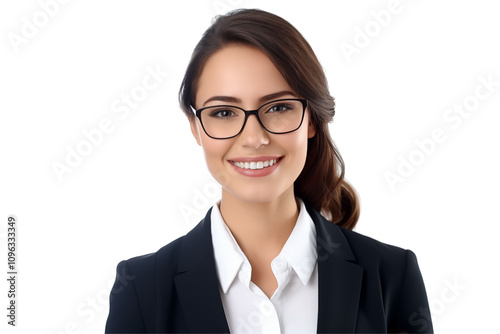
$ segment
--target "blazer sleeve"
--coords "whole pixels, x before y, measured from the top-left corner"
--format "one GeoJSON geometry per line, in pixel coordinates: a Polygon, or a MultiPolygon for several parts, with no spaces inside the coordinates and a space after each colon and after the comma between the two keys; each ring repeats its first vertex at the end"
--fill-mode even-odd
{"type": "Polygon", "coordinates": [[[146,331],[144,322],[134,282],[134,278],[131,274],[128,263],[125,259],[117,265],[117,272],[116,279],[110,294],[110,309],[105,329],[105,333],[145,333],[146,331]]]}
{"type": "Polygon", "coordinates": [[[433,333],[433,329],[427,296],[423,280],[415,254],[410,250],[406,250],[406,261],[404,275],[395,309],[395,313],[388,327],[388,333],[433,333]]]}

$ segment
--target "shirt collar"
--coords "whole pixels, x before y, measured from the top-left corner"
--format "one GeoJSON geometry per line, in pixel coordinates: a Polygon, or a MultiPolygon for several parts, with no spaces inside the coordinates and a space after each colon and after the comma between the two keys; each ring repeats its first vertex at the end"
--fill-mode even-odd
{"type": "MultiPolygon", "coordinates": [[[[299,214],[295,226],[280,253],[278,257],[283,258],[288,262],[305,286],[311,277],[317,260],[316,237],[316,231],[314,223],[301,199],[296,197],[299,204],[299,214]]],[[[222,217],[218,207],[219,200],[213,207],[211,214],[211,230],[217,274],[223,292],[226,293],[243,265],[249,267],[248,261],[222,217]]]]}

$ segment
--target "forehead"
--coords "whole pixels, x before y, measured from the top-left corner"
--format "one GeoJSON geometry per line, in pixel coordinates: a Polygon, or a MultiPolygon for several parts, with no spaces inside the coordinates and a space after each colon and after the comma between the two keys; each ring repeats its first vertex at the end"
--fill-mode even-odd
{"type": "Polygon", "coordinates": [[[253,104],[263,96],[277,92],[291,89],[282,75],[269,58],[268,56],[258,49],[254,47],[241,44],[231,44],[219,50],[209,57],[202,70],[198,83],[196,95],[196,104],[198,108],[208,99],[213,96],[229,96],[237,98],[241,100],[243,104],[253,104]]]}

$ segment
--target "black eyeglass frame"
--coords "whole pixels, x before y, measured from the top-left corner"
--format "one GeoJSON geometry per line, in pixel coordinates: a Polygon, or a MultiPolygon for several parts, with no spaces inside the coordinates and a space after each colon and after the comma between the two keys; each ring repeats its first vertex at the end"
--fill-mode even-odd
{"type": "Polygon", "coordinates": [[[231,105],[218,105],[203,107],[205,108],[195,109],[191,105],[191,107],[195,112],[196,116],[199,120],[205,133],[211,138],[216,139],[228,139],[233,138],[239,135],[243,130],[246,124],[247,120],[250,115],[254,114],[262,127],[268,132],[274,134],[284,134],[293,132],[297,130],[301,127],[305,113],[306,108],[308,104],[308,101],[304,99],[290,98],[285,99],[280,99],[267,102],[259,107],[258,109],[252,110],[246,110],[240,107],[235,106],[231,105]],[[303,107],[301,120],[298,126],[293,130],[285,132],[273,132],[266,128],[260,119],[258,112],[265,106],[274,103],[281,101],[300,101],[303,107]],[[241,110],[245,113],[245,118],[242,127],[238,133],[232,136],[220,138],[211,136],[207,131],[204,126],[201,117],[201,112],[206,109],[216,107],[226,107],[235,108],[241,110]]]}

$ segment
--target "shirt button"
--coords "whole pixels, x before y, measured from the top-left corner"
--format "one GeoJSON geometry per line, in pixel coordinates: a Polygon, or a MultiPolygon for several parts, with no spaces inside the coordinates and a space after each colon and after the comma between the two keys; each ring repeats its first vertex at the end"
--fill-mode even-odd
{"type": "Polygon", "coordinates": [[[280,273],[285,271],[288,267],[288,264],[286,260],[281,258],[276,258],[273,263],[273,267],[276,271],[280,273]]]}

